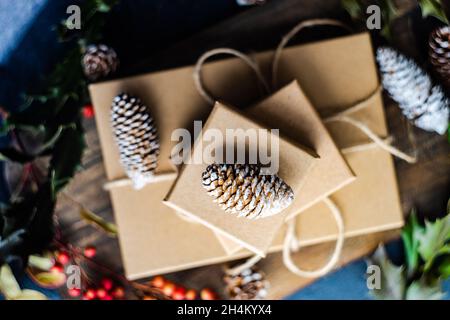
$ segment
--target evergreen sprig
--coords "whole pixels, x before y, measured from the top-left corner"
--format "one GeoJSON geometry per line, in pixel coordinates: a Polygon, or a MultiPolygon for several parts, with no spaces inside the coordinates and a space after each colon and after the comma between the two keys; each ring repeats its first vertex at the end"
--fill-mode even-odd
{"type": "MultiPolygon", "coordinates": [[[[399,11],[393,0],[378,0],[374,1],[362,0],[341,0],[342,7],[348,12],[352,19],[365,25],[368,16],[366,12],[368,5],[376,5],[380,8],[381,14],[382,29],[381,29],[380,34],[388,40],[391,40],[391,25],[397,18],[401,17],[404,13],[399,11]]],[[[446,24],[449,24],[449,18],[446,14],[443,0],[418,0],[416,7],[419,6],[423,17],[433,16],[446,24]]]]}
{"type": "Polygon", "coordinates": [[[433,300],[442,299],[445,295],[442,291],[442,282],[450,277],[450,205],[446,216],[432,222],[425,220],[424,224],[419,223],[415,211],[412,212],[408,221],[402,231],[402,240],[404,249],[405,261],[403,265],[399,266],[394,265],[389,259],[385,251],[383,245],[379,247],[373,256],[369,259],[368,264],[373,265],[379,265],[381,273],[381,284],[380,288],[371,290],[370,293],[375,299],[390,300],[433,300]]]}
{"type": "Polygon", "coordinates": [[[22,195],[0,205],[0,265],[8,264],[22,271],[26,266],[29,255],[41,252],[49,246],[53,238],[53,216],[57,193],[69,182],[79,167],[85,146],[85,141],[82,123],[82,108],[89,100],[87,89],[87,81],[83,73],[81,61],[86,45],[100,41],[108,12],[119,0],[85,0],[81,6],[81,30],[68,30],[65,20],[57,27],[60,39],[69,49],[64,59],[56,65],[50,75],[42,81],[40,86],[25,95],[23,105],[16,111],[9,113],[2,124],[1,132],[15,138],[16,142],[0,150],[0,159],[4,161],[18,162],[32,167],[40,158],[50,158],[47,171],[42,181],[35,181],[38,186],[37,190],[28,190],[22,195]],[[38,147],[28,148],[21,140],[22,135],[32,136],[38,143],[38,147]]]}

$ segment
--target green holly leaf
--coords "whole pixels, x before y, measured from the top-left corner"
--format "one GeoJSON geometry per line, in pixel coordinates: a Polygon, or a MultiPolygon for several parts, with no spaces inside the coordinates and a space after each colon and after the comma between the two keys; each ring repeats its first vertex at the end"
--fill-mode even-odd
{"type": "Polygon", "coordinates": [[[449,144],[450,142],[450,124],[449,124],[447,132],[447,137],[449,144]]]}
{"type": "Polygon", "coordinates": [[[23,153],[13,148],[8,147],[6,148],[0,149],[0,160],[6,160],[15,162],[23,164],[26,163],[30,162],[34,160],[34,156],[23,153]]]}
{"type": "Polygon", "coordinates": [[[356,19],[360,17],[363,11],[362,4],[357,0],[342,0],[341,3],[341,4],[343,7],[349,14],[353,19],[356,19]]]}
{"type": "Polygon", "coordinates": [[[419,239],[415,236],[420,232],[422,232],[423,228],[418,222],[417,217],[415,210],[413,210],[407,223],[404,227],[401,234],[405,251],[405,256],[408,276],[412,276],[416,271],[418,267],[419,261],[419,255],[418,251],[419,243],[419,239]]]}
{"type": "Polygon", "coordinates": [[[104,13],[109,12],[111,10],[111,6],[104,2],[105,1],[98,0],[96,1],[97,7],[97,11],[104,13]]]}
{"type": "MultiPolygon", "coordinates": [[[[24,237],[26,232],[24,229],[20,229],[13,232],[13,233],[6,237],[1,239],[0,244],[0,265],[4,264],[6,261],[8,256],[12,255],[18,251],[23,245],[25,240],[24,241],[24,237]]],[[[4,230],[0,230],[1,233],[4,230]]]]}
{"type": "Polygon", "coordinates": [[[434,281],[436,282],[432,284],[428,284],[422,279],[411,282],[411,285],[407,289],[405,299],[408,300],[440,300],[445,297],[445,293],[442,291],[441,286],[439,281],[434,281]]]}
{"type": "Polygon", "coordinates": [[[449,22],[445,14],[445,12],[440,1],[438,0],[419,0],[419,4],[421,8],[423,18],[424,17],[433,16],[445,23],[448,24],[449,22]]]}
{"type": "Polygon", "coordinates": [[[443,260],[440,264],[438,269],[440,276],[443,280],[445,280],[450,277],[450,256],[443,259],[443,260]]]}
{"type": "Polygon", "coordinates": [[[377,300],[402,300],[404,299],[406,284],[406,279],[403,266],[396,266],[391,262],[387,256],[384,246],[381,245],[369,259],[368,263],[372,265],[377,265],[380,269],[381,272],[380,277],[380,289],[374,289],[370,291],[370,295],[377,300]]]}
{"type": "Polygon", "coordinates": [[[50,178],[53,195],[55,196],[57,192],[63,188],[73,176],[80,165],[82,156],[85,146],[85,142],[83,132],[80,126],[71,126],[63,130],[53,148],[53,156],[50,162],[50,178]]]}
{"type": "Polygon", "coordinates": [[[419,241],[418,251],[421,257],[425,262],[424,270],[425,272],[429,271],[437,257],[450,252],[450,247],[447,243],[450,239],[450,214],[441,219],[438,219],[434,222],[425,221],[425,228],[417,231],[416,236],[419,241]]]}

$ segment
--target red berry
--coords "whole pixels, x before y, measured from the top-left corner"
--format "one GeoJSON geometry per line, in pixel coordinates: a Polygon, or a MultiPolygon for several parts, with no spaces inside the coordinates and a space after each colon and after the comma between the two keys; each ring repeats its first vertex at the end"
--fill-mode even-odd
{"type": "Polygon", "coordinates": [[[185,299],[188,300],[195,300],[197,296],[197,294],[195,290],[191,289],[187,291],[185,295],[185,299]]]}
{"type": "Polygon", "coordinates": [[[101,282],[103,287],[106,291],[110,291],[113,287],[113,282],[112,280],[108,278],[103,278],[101,282]]]}
{"type": "Polygon", "coordinates": [[[96,298],[96,294],[94,290],[93,289],[89,289],[84,293],[83,298],[83,299],[88,300],[92,300],[96,298]]]}
{"type": "Polygon", "coordinates": [[[100,288],[98,290],[97,288],[96,294],[99,299],[102,299],[106,297],[107,296],[107,292],[104,289],[100,288]]]}
{"type": "Polygon", "coordinates": [[[182,287],[176,287],[172,295],[172,298],[175,300],[184,300],[186,297],[186,289],[182,287]]]}
{"type": "Polygon", "coordinates": [[[69,255],[65,252],[60,252],[58,253],[56,258],[59,263],[63,265],[66,265],[70,260],[70,259],[69,255]]]}
{"type": "Polygon", "coordinates": [[[80,296],[81,292],[82,291],[78,288],[73,288],[68,290],[68,294],[72,297],[76,297],[80,296]]]}
{"type": "Polygon", "coordinates": [[[120,299],[124,298],[125,294],[124,289],[121,287],[116,287],[113,292],[112,294],[115,299],[120,299]]]}
{"type": "Polygon", "coordinates": [[[201,299],[204,300],[216,300],[216,295],[212,290],[208,288],[205,288],[201,290],[200,295],[201,299]]]}
{"type": "Polygon", "coordinates": [[[151,284],[155,287],[161,289],[163,288],[166,282],[166,280],[161,276],[156,276],[151,280],[151,284]]]}
{"type": "Polygon", "coordinates": [[[163,287],[162,290],[165,295],[171,297],[173,294],[175,290],[175,286],[174,284],[170,282],[166,282],[163,287]]]}
{"type": "Polygon", "coordinates": [[[88,104],[83,107],[83,116],[86,118],[92,118],[94,115],[94,111],[93,106],[88,104]]]}
{"type": "Polygon", "coordinates": [[[109,300],[107,301],[113,300],[113,297],[110,295],[106,294],[103,298],[100,299],[103,300],[109,300]]]}
{"type": "Polygon", "coordinates": [[[88,258],[93,258],[96,254],[96,248],[93,246],[87,246],[86,248],[85,246],[84,252],[84,256],[88,258]]]}
{"type": "Polygon", "coordinates": [[[62,273],[64,272],[64,268],[59,264],[55,264],[55,265],[51,267],[50,271],[56,273],[62,273]]]}

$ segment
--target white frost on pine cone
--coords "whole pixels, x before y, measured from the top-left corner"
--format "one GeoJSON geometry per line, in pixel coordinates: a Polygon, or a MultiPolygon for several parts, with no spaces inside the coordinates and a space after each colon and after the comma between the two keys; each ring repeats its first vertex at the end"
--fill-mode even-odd
{"type": "Polygon", "coordinates": [[[146,105],[142,103],[140,99],[125,93],[121,93],[114,98],[111,107],[111,120],[112,128],[119,152],[119,159],[127,175],[132,181],[135,189],[140,189],[150,182],[154,179],[154,171],[157,167],[157,163],[160,152],[160,145],[156,126],[155,122],[146,105]]]}
{"type": "Polygon", "coordinates": [[[448,125],[450,100],[446,96],[440,86],[433,86],[429,76],[413,61],[407,58],[393,49],[386,47],[382,47],[377,50],[377,59],[382,79],[382,83],[384,88],[399,105],[404,115],[414,123],[418,127],[427,131],[434,131],[442,135],[446,132],[448,125]]]}

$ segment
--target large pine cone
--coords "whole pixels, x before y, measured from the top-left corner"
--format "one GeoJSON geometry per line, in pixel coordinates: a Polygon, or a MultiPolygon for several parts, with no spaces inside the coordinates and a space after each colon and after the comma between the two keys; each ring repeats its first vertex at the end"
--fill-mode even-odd
{"type": "Polygon", "coordinates": [[[82,60],[82,64],[84,73],[89,80],[94,81],[103,78],[112,73],[116,71],[119,63],[119,60],[115,51],[111,48],[102,44],[97,45],[89,45],[86,50],[83,56],[82,60]]]}
{"type": "Polygon", "coordinates": [[[160,145],[156,127],[153,119],[146,105],[142,104],[138,98],[122,93],[115,97],[112,104],[111,115],[111,120],[114,133],[119,148],[120,156],[120,160],[127,174],[134,184],[135,188],[141,188],[152,179],[154,170],[157,166],[157,162],[160,151],[160,145]]]}
{"type": "Polygon", "coordinates": [[[266,298],[268,292],[269,286],[269,282],[265,279],[265,275],[255,267],[243,270],[240,274],[234,275],[226,275],[224,279],[226,286],[226,291],[231,299],[236,300],[258,300],[266,298]]]}
{"type": "Polygon", "coordinates": [[[377,50],[377,59],[384,89],[388,91],[390,95],[399,105],[404,115],[418,127],[428,131],[434,131],[440,134],[444,134],[447,130],[449,113],[449,100],[445,95],[441,86],[433,85],[429,76],[413,61],[391,48],[386,47],[382,47],[377,50]]]}
{"type": "Polygon", "coordinates": [[[435,71],[438,73],[447,89],[450,89],[450,26],[445,26],[435,30],[430,34],[429,43],[429,53],[430,61],[434,67],[435,71]]]}
{"type": "Polygon", "coordinates": [[[260,166],[256,165],[232,164],[210,164],[202,174],[203,186],[219,205],[225,211],[243,216],[250,219],[262,218],[274,215],[280,212],[286,208],[292,203],[294,196],[293,190],[282,179],[275,175],[260,175],[260,166]]]}

